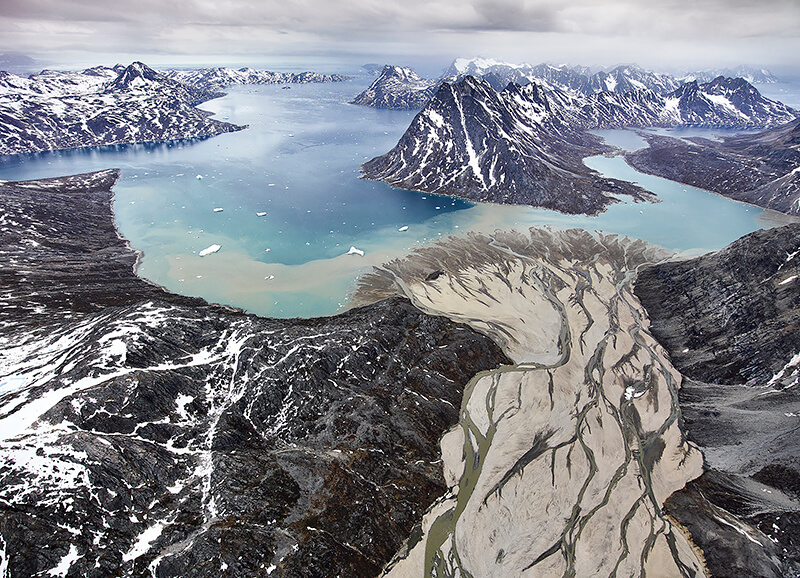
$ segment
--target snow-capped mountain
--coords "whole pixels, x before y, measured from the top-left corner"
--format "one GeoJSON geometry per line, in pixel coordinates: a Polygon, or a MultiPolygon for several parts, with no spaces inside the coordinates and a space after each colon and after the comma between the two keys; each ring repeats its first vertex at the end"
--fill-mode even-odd
{"type": "Polygon", "coordinates": [[[112,68],[99,67],[77,72],[44,71],[27,79],[0,72],[0,154],[15,154],[78,147],[159,141],[189,138],[202,138],[246,128],[211,119],[211,113],[195,108],[197,104],[221,96],[221,93],[190,85],[168,78],[137,61],[129,66],[112,68]]]}
{"type": "Polygon", "coordinates": [[[605,150],[598,139],[571,125],[553,112],[551,101],[537,85],[511,86],[498,93],[487,83],[469,76],[459,83],[442,85],[423,111],[416,116],[409,128],[392,151],[362,165],[363,176],[402,188],[454,195],[474,200],[543,206],[568,213],[597,213],[613,200],[611,193],[627,193],[639,198],[647,196],[642,190],[625,183],[602,178],[585,167],[581,158],[605,150]]]}
{"type": "Polygon", "coordinates": [[[274,84],[336,82],[347,80],[347,76],[335,74],[331,75],[312,72],[292,73],[284,73],[245,68],[236,69],[220,67],[191,70],[170,70],[163,73],[168,77],[198,87],[206,89],[217,90],[233,85],[242,84],[274,84]]]}
{"type": "Polygon", "coordinates": [[[586,130],[606,128],[694,125],[736,127],[767,126],[785,123],[796,118],[791,108],[764,98],[750,85],[740,80],[720,79],[705,85],[689,84],[665,97],[646,89],[625,93],[600,92],[585,96],[558,90],[546,91],[534,83],[525,86],[511,85],[498,93],[485,81],[466,76],[463,81],[453,84],[443,84],[428,104],[416,117],[393,150],[364,164],[362,168],[364,177],[384,181],[401,188],[453,195],[475,200],[542,206],[565,212],[597,213],[612,201],[611,194],[622,192],[639,196],[640,192],[600,178],[585,167],[580,159],[603,150],[586,130]]]}
{"type": "Polygon", "coordinates": [[[440,81],[423,79],[409,68],[389,65],[385,65],[379,77],[364,91],[353,100],[352,104],[371,106],[378,108],[401,109],[409,109],[422,108],[436,91],[440,81]]]}

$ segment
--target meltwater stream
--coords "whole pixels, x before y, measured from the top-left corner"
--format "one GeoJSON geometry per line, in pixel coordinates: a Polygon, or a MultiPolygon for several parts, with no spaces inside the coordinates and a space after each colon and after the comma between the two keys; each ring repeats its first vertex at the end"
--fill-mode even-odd
{"type": "Polygon", "coordinates": [[[342,83],[281,86],[242,86],[230,88],[226,97],[203,104],[220,119],[250,126],[247,130],[221,135],[207,140],[95,148],[0,157],[0,180],[22,180],[74,174],[114,167],[122,168],[122,178],[115,188],[115,213],[119,230],[143,256],[138,273],[169,290],[243,308],[257,314],[282,317],[328,315],[345,308],[354,279],[371,268],[438,239],[472,230],[489,232],[548,224],[558,228],[579,227],[639,237],[673,250],[698,253],[719,248],[738,237],[773,222],[764,211],[688,187],[635,172],[620,158],[592,157],[585,163],[609,176],[636,181],[658,194],[662,203],[633,203],[623,199],[598,217],[569,216],[528,207],[474,204],[458,199],[401,190],[359,178],[359,164],[392,148],[414,116],[414,112],[380,110],[348,104],[373,79],[361,77],[342,83]],[[199,255],[212,244],[222,247],[215,254],[199,255]],[[349,254],[351,246],[365,253],[349,254]]]}

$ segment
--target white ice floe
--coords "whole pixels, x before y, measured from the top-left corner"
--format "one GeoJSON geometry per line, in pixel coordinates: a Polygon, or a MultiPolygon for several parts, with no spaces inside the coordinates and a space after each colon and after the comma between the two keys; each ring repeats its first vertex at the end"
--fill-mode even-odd
{"type": "Polygon", "coordinates": [[[199,252],[199,256],[203,257],[217,252],[221,249],[221,245],[217,244],[213,244],[208,247],[204,249],[199,252]]]}
{"type": "Polygon", "coordinates": [[[351,246],[348,252],[347,251],[347,255],[355,255],[364,256],[366,253],[362,250],[356,248],[355,246],[351,246]]]}

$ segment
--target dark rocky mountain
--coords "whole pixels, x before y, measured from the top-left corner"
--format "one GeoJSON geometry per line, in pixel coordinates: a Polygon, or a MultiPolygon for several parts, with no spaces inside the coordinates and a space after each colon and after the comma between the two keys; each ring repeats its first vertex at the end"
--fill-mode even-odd
{"type": "Polygon", "coordinates": [[[41,181],[0,184],[1,313],[0,405],[0,561],[7,576],[270,576],[375,576],[406,539],[427,508],[445,489],[438,439],[457,420],[464,386],[475,373],[509,362],[498,347],[466,326],[422,313],[403,298],[390,299],[331,318],[303,320],[265,319],[167,292],[134,276],[136,255],[114,229],[110,201],[116,170],[41,181]]]}
{"type": "Polygon", "coordinates": [[[542,206],[568,213],[597,213],[614,200],[611,194],[628,193],[639,199],[648,198],[648,193],[627,183],[603,178],[583,165],[581,158],[607,150],[597,138],[577,129],[554,113],[551,101],[537,85],[521,87],[513,84],[499,94],[486,82],[469,77],[456,84],[443,84],[423,111],[419,113],[394,149],[388,153],[365,163],[361,168],[366,178],[380,180],[401,188],[453,195],[473,200],[542,206]]]}
{"type": "Polygon", "coordinates": [[[191,70],[172,70],[163,72],[167,77],[200,88],[208,90],[220,90],[232,85],[295,84],[334,82],[339,82],[347,80],[347,76],[335,74],[331,75],[312,72],[292,73],[284,73],[260,70],[245,67],[238,69],[222,67],[191,70]]]}
{"type": "Polygon", "coordinates": [[[7,74],[0,77],[0,154],[16,154],[79,147],[159,141],[192,138],[203,138],[246,128],[210,118],[211,114],[194,106],[222,94],[217,92],[195,87],[170,79],[137,61],[129,66],[112,69],[100,67],[77,73],[61,73],[46,71],[26,79],[7,74]]]}
{"type": "Polygon", "coordinates": [[[644,194],[629,185],[601,178],[583,165],[582,158],[606,150],[585,130],[607,128],[700,125],[735,127],[784,123],[795,118],[792,109],[764,98],[745,81],[721,79],[706,85],[688,84],[665,98],[647,89],[622,94],[602,92],[583,97],[557,90],[546,91],[534,83],[525,86],[511,85],[498,93],[485,81],[468,77],[459,83],[441,85],[434,97],[417,116],[393,150],[362,165],[363,175],[401,188],[453,195],[473,200],[541,206],[569,213],[597,213],[614,200],[612,195],[622,193],[644,198],[644,194]]]}
{"type": "Polygon", "coordinates": [[[646,137],[650,146],[631,153],[626,154],[626,160],[638,170],[708,190],[745,202],[793,215],[800,215],[800,121],[796,121],[757,133],[725,138],[719,141],[704,139],[677,139],[651,135],[646,137]]]}
{"type": "Polygon", "coordinates": [[[685,377],[679,396],[687,436],[703,450],[707,473],[667,500],[667,511],[688,527],[696,544],[703,549],[712,576],[800,576],[800,446],[796,436],[800,411],[800,332],[800,224],[750,234],[719,252],[690,260],[658,264],[639,271],[634,291],[650,316],[652,333],[669,351],[672,361],[685,377]]]}
{"type": "Polygon", "coordinates": [[[422,108],[436,91],[440,81],[423,79],[409,68],[389,65],[385,65],[378,78],[364,91],[357,96],[351,103],[354,104],[392,109],[415,109],[422,108]]]}

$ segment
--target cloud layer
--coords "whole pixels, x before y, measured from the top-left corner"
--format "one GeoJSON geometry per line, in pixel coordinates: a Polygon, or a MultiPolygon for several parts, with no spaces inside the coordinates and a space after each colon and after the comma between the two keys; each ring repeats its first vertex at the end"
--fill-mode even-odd
{"type": "Polygon", "coordinates": [[[769,57],[778,63],[794,60],[800,34],[800,4],[795,0],[653,0],[569,0],[350,0],[346,2],[325,0],[141,0],[129,3],[88,0],[0,0],[0,49],[41,52],[66,50],[149,54],[238,54],[298,51],[337,51],[364,54],[430,54],[470,55],[479,50],[491,55],[536,60],[536,52],[558,59],[552,52],[564,53],[571,60],[575,52],[585,51],[587,59],[638,60],[671,56],[687,60],[736,53],[730,60],[753,62],[769,57]]]}

